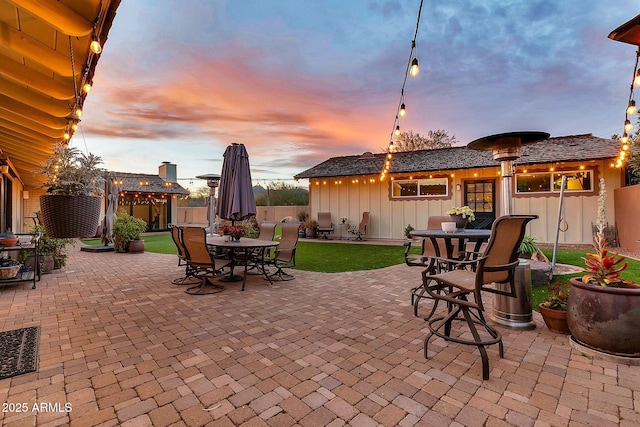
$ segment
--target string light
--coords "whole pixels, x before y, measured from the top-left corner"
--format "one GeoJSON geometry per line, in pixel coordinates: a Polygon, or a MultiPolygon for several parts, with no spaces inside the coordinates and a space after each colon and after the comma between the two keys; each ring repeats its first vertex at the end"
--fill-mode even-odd
{"type": "Polygon", "coordinates": [[[620,145],[620,149],[618,159],[615,165],[616,169],[622,167],[626,159],[626,152],[629,148],[629,137],[627,132],[629,132],[634,128],[629,117],[637,112],[636,104],[634,98],[634,86],[640,86],[640,71],[638,68],[638,64],[640,56],[640,46],[636,53],[636,58],[633,72],[633,76],[630,88],[630,92],[628,104],[626,111],[624,125],[624,131],[622,135],[619,139],[620,145]]]}
{"type": "Polygon", "coordinates": [[[406,113],[406,106],[404,97],[405,93],[404,92],[408,76],[416,77],[419,73],[418,60],[415,55],[416,45],[416,40],[419,28],[420,21],[423,4],[423,0],[421,0],[418,11],[416,25],[414,35],[411,43],[411,47],[401,90],[401,94],[392,129],[386,158],[383,169],[380,174],[380,181],[384,180],[384,179],[390,171],[392,158],[392,154],[394,151],[393,140],[394,136],[398,137],[401,135],[399,121],[399,117],[405,117],[406,113]]]}
{"type": "Polygon", "coordinates": [[[102,47],[100,42],[98,38],[94,32],[92,35],[92,40],[90,44],[90,50],[95,54],[100,54],[102,51],[102,47]]]}

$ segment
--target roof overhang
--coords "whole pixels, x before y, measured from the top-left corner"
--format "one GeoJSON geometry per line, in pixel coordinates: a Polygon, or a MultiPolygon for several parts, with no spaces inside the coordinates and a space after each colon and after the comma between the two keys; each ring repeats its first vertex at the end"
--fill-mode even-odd
{"type": "Polygon", "coordinates": [[[91,41],[96,37],[103,47],[121,0],[0,0],[0,150],[12,163],[26,187],[38,187],[42,179],[33,175],[33,170],[51,154],[54,143],[65,141],[65,133],[73,134],[72,123],[79,120],[74,114],[76,107],[81,107],[86,96],[82,91],[83,84],[92,81],[99,56],[90,50],[91,41]],[[71,58],[72,54],[74,59],[73,68],[71,58]]]}

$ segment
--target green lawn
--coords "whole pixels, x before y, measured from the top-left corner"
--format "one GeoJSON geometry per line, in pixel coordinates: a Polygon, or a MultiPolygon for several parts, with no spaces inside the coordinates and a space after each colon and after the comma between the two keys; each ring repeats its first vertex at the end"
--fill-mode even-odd
{"type": "MultiPolygon", "coordinates": [[[[403,246],[344,243],[326,243],[301,239],[298,243],[296,255],[297,268],[301,270],[321,272],[340,272],[377,269],[404,263],[403,246]]],[[[168,254],[177,254],[176,248],[169,233],[165,234],[144,236],[146,251],[168,254]]],[[[587,251],[581,250],[558,250],[556,263],[567,264],[583,267],[584,263],[583,259],[587,251]]],[[[640,282],[640,261],[628,260],[629,266],[622,274],[624,279],[640,282]]],[[[543,301],[547,292],[547,286],[534,286],[532,305],[536,310],[538,303],[543,301]]],[[[559,275],[553,277],[553,281],[568,282],[570,277],[578,277],[582,274],[559,275]]],[[[93,245],[101,245],[100,239],[89,239],[82,242],[93,245]]],[[[552,259],[552,249],[544,249],[543,251],[548,258],[552,259]]],[[[413,251],[417,254],[418,248],[414,246],[413,251]]]]}

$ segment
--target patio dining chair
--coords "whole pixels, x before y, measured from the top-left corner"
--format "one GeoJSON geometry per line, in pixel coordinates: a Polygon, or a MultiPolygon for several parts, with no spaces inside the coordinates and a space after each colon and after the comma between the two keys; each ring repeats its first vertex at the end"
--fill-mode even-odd
{"type": "Polygon", "coordinates": [[[206,230],[201,227],[183,227],[182,232],[182,241],[185,248],[187,266],[193,270],[194,277],[198,279],[199,284],[186,289],[186,292],[193,295],[201,295],[217,293],[223,291],[224,287],[212,281],[212,279],[221,275],[224,268],[231,265],[231,260],[225,257],[215,255],[210,252],[206,242],[206,230]]]}
{"type": "MultiPolygon", "coordinates": [[[[248,272],[252,270],[259,270],[257,274],[264,274],[263,266],[266,253],[272,248],[256,248],[247,254],[250,265],[248,272]]],[[[267,240],[272,241],[275,236],[276,226],[279,224],[275,222],[262,222],[259,227],[259,233],[257,238],[261,240],[267,240]]],[[[242,260],[245,254],[236,254],[236,259],[242,260]]],[[[249,273],[253,275],[257,273],[249,273]]]]}
{"type": "Polygon", "coordinates": [[[504,357],[504,351],[501,333],[486,322],[484,315],[484,307],[482,299],[483,292],[487,292],[516,298],[515,273],[518,262],[518,248],[525,234],[526,225],[532,220],[537,218],[537,215],[509,215],[498,218],[493,224],[489,241],[484,254],[476,259],[462,261],[458,264],[476,264],[475,272],[471,269],[456,269],[441,273],[431,274],[427,269],[423,273],[423,285],[426,291],[435,301],[445,301],[448,309],[446,315],[439,317],[431,317],[428,321],[429,332],[424,341],[424,355],[428,358],[427,346],[430,338],[435,335],[445,340],[461,344],[477,346],[481,356],[483,380],[489,379],[489,362],[486,347],[498,343],[500,357],[504,357]],[[468,328],[452,336],[452,325],[454,321],[463,321],[468,328]]]}
{"type": "Polygon", "coordinates": [[[178,252],[177,254],[178,258],[178,266],[185,265],[185,272],[184,276],[172,280],[172,284],[181,285],[191,285],[195,283],[199,283],[199,281],[195,276],[196,271],[192,268],[190,266],[187,260],[186,250],[182,241],[182,229],[177,226],[173,225],[171,227],[171,235],[178,252]]]}
{"type": "Polygon", "coordinates": [[[331,212],[318,212],[318,217],[317,232],[322,234],[322,239],[328,239],[328,234],[334,232],[334,226],[331,219],[331,212]]]}
{"type": "MultiPolygon", "coordinates": [[[[425,238],[420,240],[421,246],[421,250],[420,254],[414,254],[410,253],[413,241],[412,239],[404,243],[405,249],[404,253],[405,263],[411,267],[423,267],[431,274],[435,274],[447,270],[447,263],[443,260],[438,258],[438,256],[445,257],[446,251],[444,241],[437,240],[438,248],[435,247],[431,239],[425,238]]],[[[424,295],[426,291],[421,281],[416,287],[411,289],[411,303],[414,307],[414,315],[418,317],[418,306],[421,299],[429,297],[424,295]]],[[[441,223],[451,221],[450,216],[429,216],[427,222],[427,230],[441,229],[441,223]]],[[[437,304],[433,304],[431,312],[426,318],[431,317],[437,308],[437,304]]]]}
{"type": "Polygon", "coordinates": [[[277,270],[268,277],[277,277],[279,280],[286,281],[296,278],[292,275],[287,273],[282,269],[295,267],[296,264],[295,257],[298,239],[298,235],[299,223],[295,222],[281,223],[282,231],[282,235],[279,244],[276,248],[273,256],[266,259],[265,262],[275,267],[277,270]]]}
{"type": "Polygon", "coordinates": [[[370,212],[363,212],[362,218],[357,228],[354,227],[347,230],[349,234],[355,235],[355,240],[363,240],[362,237],[367,234],[367,227],[368,227],[370,212]]]}

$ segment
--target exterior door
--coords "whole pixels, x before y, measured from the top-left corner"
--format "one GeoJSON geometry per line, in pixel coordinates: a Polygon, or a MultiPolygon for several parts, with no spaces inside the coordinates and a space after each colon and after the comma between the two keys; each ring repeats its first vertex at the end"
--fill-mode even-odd
{"type": "Polygon", "coordinates": [[[490,229],[492,224],[496,217],[495,184],[495,180],[474,180],[464,182],[464,204],[470,207],[475,212],[475,220],[469,223],[467,228],[486,229],[490,229]]]}

